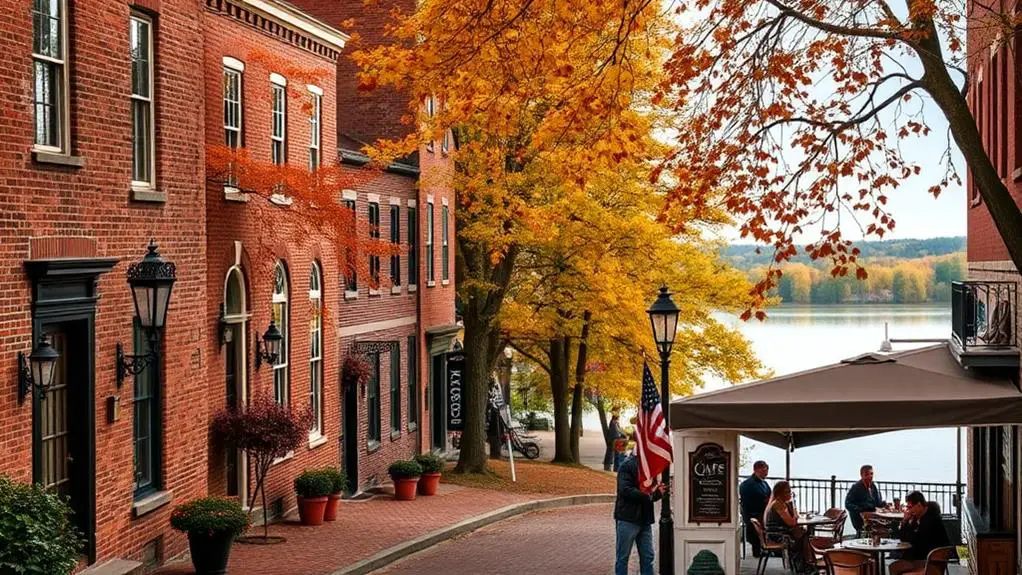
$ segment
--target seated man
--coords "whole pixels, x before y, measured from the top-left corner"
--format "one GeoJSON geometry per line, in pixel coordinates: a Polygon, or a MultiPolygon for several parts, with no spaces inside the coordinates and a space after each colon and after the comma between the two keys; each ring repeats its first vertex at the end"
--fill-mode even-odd
{"type": "Polygon", "coordinates": [[[939,505],[934,502],[927,502],[921,492],[913,491],[906,496],[905,515],[896,535],[902,540],[911,544],[911,548],[904,552],[901,559],[890,565],[890,575],[901,575],[912,572],[922,573],[927,557],[932,550],[950,545],[949,537],[943,524],[939,505]]]}
{"type": "Polygon", "coordinates": [[[882,508],[885,504],[877,486],[874,482],[874,473],[872,465],[863,465],[860,469],[860,481],[856,482],[849,490],[846,496],[845,506],[847,510],[857,537],[861,537],[864,523],[863,513],[873,512],[878,508],[882,508]]]}

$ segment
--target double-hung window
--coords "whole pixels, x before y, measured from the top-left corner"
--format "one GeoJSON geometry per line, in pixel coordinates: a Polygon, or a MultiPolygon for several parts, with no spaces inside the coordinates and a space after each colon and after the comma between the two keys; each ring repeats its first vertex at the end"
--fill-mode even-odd
{"type": "Polygon", "coordinates": [[[346,247],[346,260],[345,271],[346,291],[357,293],[358,288],[357,275],[357,259],[356,261],[357,248],[356,201],[350,200],[344,200],[345,207],[350,211],[351,225],[348,235],[349,243],[346,247]]]}
{"type": "Polygon", "coordinates": [[[289,351],[289,323],[288,278],[284,262],[278,260],[274,269],[274,281],[271,316],[283,337],[277,362],[273,365],[274,397],[277,403],[281,405],[290,405],[290,385],[288,369],[289,351]]]}
{"type": "Polygon", "coordinates": [[[154,129],[153,75],[154,67],[153,53],[152,19],[137,13],[131,13],[130,20],[131,79],[132,132],[133,155],[132,172],[132,182],[134,186],[153,187],[155,182],[154,129]]]}
{"type": "Polygon", "coordinates": [[[416,336],[408,336],[407,341],[408,349],[407,354],[408,382],[407,380],[408,394],[408,422],[409,428],[417,426],[418,420],[418,368],[418,346],[416,336]]]}
{"type": "MultiPolygon", "coordinates": [[[[369,237],[377,241],[380,237],[380,207],[378,202],[371,202],[369,205],[368,218],[369,216],[369,237]]],[[[380,260],[379,255],[369,255],[370,289],[379,289],[380,283],[380,260]]]]}
{"type": "Polygon", "coordinates": [[[390,209],[390,239],[392,246],[393,252],[390,258],[390,274],[392,283],[396,287],[400,287],[401,281],[400,256],[398,252],[400,245],[400,205],[391,204],[390,209]]]}
{"type": "MultiPolygon", "coordinates": [[[[134,491],[136,497],[142,497],[160,488],[160,433],[162,429],[160,403],[159,376],[160,370],[158,365],[152,365],[134,376],[133,410],[134,468],[134,491]]],[[[135,320],[133,334],[133,348],[136,354],[142,355],[149,352],[149,342],[139,322],[135,320]]]]}
{"type": "Polygon", "coordinates": [[[426,269],[428,285],[433,285],[435,281],[434,258],[434,204],[430,201],[427,205],[426,224],[427,229],[426,240],[426,269]]]}
{"type": "Polygon", "coordinates": [[[418,241],[417,211],[415,207],[409,207],[407,210],[408,229],[407,233],[408,243],[408,276],[407,281],[410,288],[417,285],[418,279],[418,241]]]}
{"type": "Polygon", "coordinates": [[[312,262],[309,279],[310,319],[310,358],[309,362],[310,382],[310,407],[312,414],[312,427],[309,436],[316,437],[321,437],[323,432],[322,345],[322,285],[320,268],[318,262],[312,262]]]}
{"type": "Polygon", "coordinates": [[[34,142],[36,147],[48,151],[62,153],[69,153],[68,123],[69,103],[68,92],[67,49],[68,29],[66,0],[34,0],[32,10],[33,26],[34,142]]]}
{"type": "MultiPolygon", "coordinates": [[[[224,128],[225,146],[232,149],[239,149],[242,145],[242,70],[239,61],[237,66],[227,65],[229,59],[233,65],[235,60],[225,58],[225,66],[223,70],[224,94],[224,117],[223,122],[224,128]]],[[[236,188],[239,182],[232,166],[225,185],[236,188]]]]}
{"type": "Polygon", "coordinates": [[[442,206],[441,238],[442,242],[442,280],[445,282],[449,281],[449,266],[450,262],[449,237],[449,208],[446,204],[442,206]]]}
{"type": "Polygon", "coordinates": [[[322,90],[314,86],[308,86],[311,98],[310,133],[309,156],[309,172],[315,172],[321,165],[321,125],[322,103],[322,90]]]}
{"type": "Polygon", "coordinates": [[[272,126],[271,137],[271,160],[276,165],[284,165],[286,157],[286,80],[274,73],[271,77],[271,100],[272,104],[271,113],[272,126]]]}
{"type": "Polygon", "coordinates": [[[391,348],[390,357],[390,411],[391,431],[392,437],[401,433],[401,394],[400,375],[401,371],[400,366],[400,346],[396,345],[391,348]]]}
{"type": "Polygon", "coordinates": [[[371,367],[370,381],[368,387],[368,397],[367,401],[368,419],[367,439],[371,443],[379,444],[381,437],[381,416],[380,393],[380,356],[377,352],[368,356],[371,367]]]}

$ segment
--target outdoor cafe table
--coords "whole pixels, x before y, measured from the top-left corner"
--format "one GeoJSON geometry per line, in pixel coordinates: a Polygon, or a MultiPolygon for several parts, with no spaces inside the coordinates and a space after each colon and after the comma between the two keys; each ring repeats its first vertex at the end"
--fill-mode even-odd
{"type": "Polygon", "coordinates": [[[870,539],[854,539],[842,543],[842,547],[871,554],[877,557],[878,570],[881,575],[887,572],[887,568],[884,561],[884,557],[885,553],[896,551],[903,551],[911,548],[911,544],[894,539],[882,539],[880,545],[873,545],[870,539]]]}
{"type": "Polygon", "coordinates": [[[799,514],[797,520],[797,524],[805,527],[809,535],[812,536],[815,527],[821,525],[830,524],[835,522],[835,520],[830,518],[825,515],[818,515],[814,514],[811,518],[806,516],[805,514],[799,514]]]}
{"type": "Polygon", "coordinates": [[[875,516],[882,519],[890,521],[900,521],[904,519],[904,512],[895,510],[885,510],[881,511],[879,510],[875,512],[875,516]]]}

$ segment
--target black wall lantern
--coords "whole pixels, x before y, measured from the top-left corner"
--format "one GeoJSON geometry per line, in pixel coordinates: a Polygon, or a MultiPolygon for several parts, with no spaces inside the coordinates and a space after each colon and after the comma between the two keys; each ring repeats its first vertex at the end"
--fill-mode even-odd
{"type": "Polygon", "coordinates": [[[52,383],[59,354],[51,345],[47,336],[41,335],[36,346],[26,360],[24,352],[18,352],[19,372],[19,404],[31,393],[33,386],[37,391],[39,399],[45,399],[45,393],[52,383]]]}
{"type": "Polygon", "coordinates": [[[276,364],[279,358],[283,340],[283,336],[272,319],[260,342],[260,337],[256,334],[255,356],[256,354],[256,369],[258,370],[262,362],[264,361],[272,366],[276,364]]]}
{"type": "Polygon", "coordinates": [[[176,279],[176,269],[174,264],[162,258],[157,251],[157,244],[151,240],[148,246],[146,255],[138,262],[131,264],[128,269],[127,278],[132,294],[136,318],[146,334],[149,344],[149,348],[146,354],[124,355],[122,343],[117,343],[117,386],[121,386],[127,374],[138,375],[158,358],[157,346],[160,330],[164,327],[172,289],[176,279]]]}

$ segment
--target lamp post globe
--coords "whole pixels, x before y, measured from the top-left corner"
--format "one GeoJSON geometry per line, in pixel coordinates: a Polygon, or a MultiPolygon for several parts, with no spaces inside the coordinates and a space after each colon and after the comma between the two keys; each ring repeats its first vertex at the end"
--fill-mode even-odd
{"type": "Polygon", "coordinates": [[[35,385],[44,389],[49,388],[52,383],[55,372],[56,363],[59,358],[59,354],[52,346],[48,338],[44,335],[40,336],[37,344],[29,356],[30,365],[33,381],[35,385]]]}
{"type": "Polygon", "coordinates": [[[158,252],[158,245],[152,239],[148,245],[146,255],[139,261],[130,265],[127,274],[127,278],[132,294],[137,320],[153,340],[157,336],[158,330],[164,327],[172,289],[176,279],[176,269],[175,264],[164,259],[158,252]]]}
{"type": "MultiPolygon", "coordinates": [[[[665,285],[660,288],[657,298],[647,311],[650,318],[653,335],[660,357],[661,371],[661,404],[663,416],[663,423],[670,437],[670,403],[669,374],[670,356],[675,338],[680,310],[674,302],[668,287],[665,285]]],[[[659,571],[661,575],[674,575],[674,525],[670,499],[671,493],[669,489],[661,498],[661,516],[659,522],[659,571]]],[[[663,470],[661,481],[664,485],[671,486],[670,465],[663,470]]]]}

